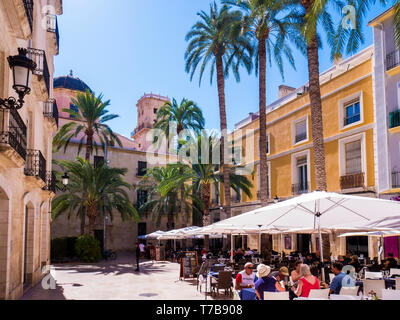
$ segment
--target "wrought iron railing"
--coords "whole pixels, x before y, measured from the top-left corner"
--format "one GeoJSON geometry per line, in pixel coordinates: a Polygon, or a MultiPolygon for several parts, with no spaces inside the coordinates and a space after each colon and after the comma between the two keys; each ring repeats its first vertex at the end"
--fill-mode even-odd
{"type": "Polygon", "coordinates": [[[392,174],[392,188],[400,188],[400,171],[393,171],[392,174]]]}
{"type": "Polygon", "coordinates": [[[398,50],[396,50],[386,55],[386,70],[389,70],[394,68],[400,65],[400,51],[398,50]]]}
{"type": "Polygon", "coordinates": [[[50,192],[56,193],[56,186],[57,180],[55,175],[54,172],[47,172],[46,175],[46,184],[43,188],[43,190],[52,191],[50,192]]]}
{"type": "Polygon", "coordinates": [[[297,195],[307,193],[309,192],[309,187],[308,189],[309,183],[310,182],[306,182],[302,183],[292,184],[292,195],[297,195]]]}
{"type": "Polygon", "coordinates": [[[302,133],[296,134],[295,138],[295,142],[297,143],[303,141],[304,139],[305,141],[307,137],[307,133],[306,132],[302,133]]]}
{"type": "Polygon", "coordinates": [[[363,173],[348,174],[350,175],[341,176],[340,179],[340,183],[341,189],[349,189],[353,188],[364,187],[365,183],[364,173],[362,172],[363,173]]]}
{"type": "Polygon", "coordinates": [[[27,152],[26,160],[25,173],[26,176],[31,176],[38,177],[43,180],[42,181],[46,183],[46,161],[42,154],[40,150],[36,150],[28,149],[27,152]]]}
{"type": "Polygon", "coordinates": [[[392,128],[400,126],[400,109],[389,113],[389,128],[392,128]]]}
{"type": "Polygon", "coordinates": [[[51,99],[46,102],[44,102],[44,106],[43,115],[46,117],[51,119],[52,118],[54,119],[58,127],[59,116],[58,111],[57,104],[55,99],[51,99]]]}
{"type": "Polygon", "coordinates": [[[28,57],[33,60],[36,64],[36,68],[33,72],[33,74],[40,76],[42,76],[46,85],[47,91],[50,96],[50,77],[47,60],[45,51],[40,49],[30,48],[28,48],[28,57]]]}
{"type": "Polygon", "coordinates": [[[32,33],[33,29],[33,7],[34,5],[33,0],[23,0],[23,2],[25,10],[26,16],[27,16],[31,31],[32,33]]]}
{"type": "Polygon", "coordinates": [[[9,110],[0,109],[0,143],[10,145],[25,161],[26,157],[27,137],[27,129],[25,124],[19,114],[16,110],[9,110]]]}

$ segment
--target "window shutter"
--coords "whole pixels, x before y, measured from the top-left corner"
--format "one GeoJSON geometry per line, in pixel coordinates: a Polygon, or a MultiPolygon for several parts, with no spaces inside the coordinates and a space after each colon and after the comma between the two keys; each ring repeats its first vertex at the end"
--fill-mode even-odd
{"type": "Polygon", "coordinates": [[[360,173],[362,172],[361,153],[361,140],[356,141],[345,144],[346,159],[346,174],[353,174],[360,173]]]}

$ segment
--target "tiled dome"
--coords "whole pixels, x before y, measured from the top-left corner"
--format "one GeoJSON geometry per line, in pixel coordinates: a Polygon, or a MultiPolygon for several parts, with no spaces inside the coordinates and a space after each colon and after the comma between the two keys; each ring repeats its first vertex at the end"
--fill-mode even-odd
{"type": "Polygon", "coordinates": [[[88,85],[84,82],[78,78],[73,76],[71,71],[70,75],[58,77],[54,79],[54,88],[64,88],[72,90],[85,92],[88,89],[91,93],[92,91],[88,85]]]}

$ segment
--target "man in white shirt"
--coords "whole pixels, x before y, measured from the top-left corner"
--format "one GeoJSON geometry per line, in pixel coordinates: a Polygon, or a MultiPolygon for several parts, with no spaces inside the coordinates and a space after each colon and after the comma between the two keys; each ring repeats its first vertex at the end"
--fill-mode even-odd
{"type": "Polygon", "coordinates": [[[244,269],[244,270],[238,273],[236,278],[235,281],[235,289],[237,290],[241,290],[244,288],[250,288],[254,287],[255,279],[255,275],[253,272],[253,263],[249,262],[245,264],[244,269]]]}
{"type": "Polygon", "coordinates": [[[140,253],[141,257],[144,257],[145,249],[145,247],[143,243],[140,243],[139,245],[140,253]]]}

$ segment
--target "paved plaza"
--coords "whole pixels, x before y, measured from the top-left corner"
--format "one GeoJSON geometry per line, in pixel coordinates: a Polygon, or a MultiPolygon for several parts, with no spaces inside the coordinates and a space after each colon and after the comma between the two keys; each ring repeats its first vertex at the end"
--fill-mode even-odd
{"type": "MultiPolygon", "coordinates": [[[[40,283],[26,293],[21,299],[25,300],[132,300],[144,299],[155,300],[205,300],[205,295],[196,290],[196,280],[191,280],[179,281],[179,263],[161,262],[143,260],[140,265],[140,272],[136,272],[135,258],[133,253],[123,252],[125,253],[118,253],[118,259],[114,261],[103,261],[92,264],[80,263],[58,264],[54,265],[55,269],[55,276],[57,284],[55,290],[45,290],[40,283]]],[[[220,299],[226,299],[221,290],[220,299]]],[[[207,299],[212,299],[208,294],[207,299]]]]}

